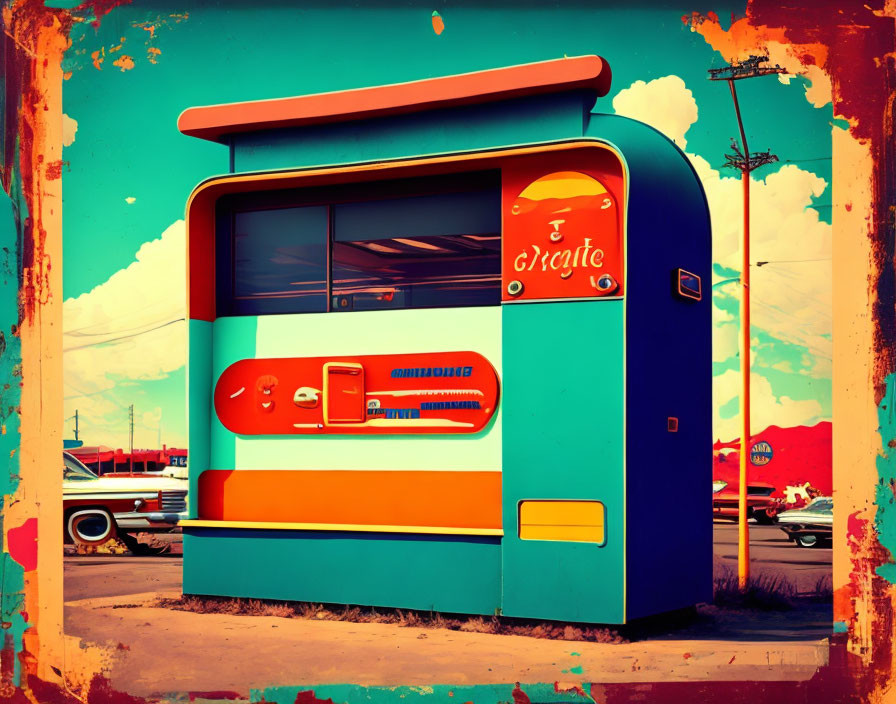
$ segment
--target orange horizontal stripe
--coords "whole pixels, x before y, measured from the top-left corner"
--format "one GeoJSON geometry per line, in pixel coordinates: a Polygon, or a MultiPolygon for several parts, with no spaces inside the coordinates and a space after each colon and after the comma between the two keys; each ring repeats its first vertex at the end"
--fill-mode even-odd
{"type": "Polygon", "coordinates": [[[600,96],[606,95],[610,88],[611,74],[606,62],[598,56],[587,55],[388,85],[285,98],[196,107],[185,110],[178,119],[178,127],[182,134],[224,143],[226,135],[265,129],[282,128],[400,114],[428,109],[452,107],[569,90],[589,90],[600,96]]]}
{"type": "Polygon", "coordinates": [[[205,520],[251,522],[404,526],[501,529],[501,472],[273,470],[206,470],[200,475],[198,483],[198,519],[205,520]]]}

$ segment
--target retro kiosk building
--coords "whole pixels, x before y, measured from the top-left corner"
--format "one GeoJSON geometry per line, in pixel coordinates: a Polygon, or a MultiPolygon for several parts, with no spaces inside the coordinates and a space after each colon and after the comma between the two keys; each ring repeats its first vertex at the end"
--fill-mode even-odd
{"type": "Polygon", "coordinates": [[[188,202],[190,519],[184,522],[184,593],[326,602],[617,624],[711,598],[711,322],[707,286],[710,274],[710,223],[704,192],[686,157],[663,135],[636,120],[590,111],[610,87],[609,67],[599,56],[584,56],[394,85],[275,100],[190,108],[178,120],[182,133],[228,145],[232,172],[200,183],[188,202]]]}

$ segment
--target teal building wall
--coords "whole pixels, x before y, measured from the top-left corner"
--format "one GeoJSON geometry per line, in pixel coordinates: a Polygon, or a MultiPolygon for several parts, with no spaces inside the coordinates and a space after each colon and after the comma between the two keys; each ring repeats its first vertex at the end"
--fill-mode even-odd
{"type": "MultiPolygon", "coordinates": [[[[607,144],[621,153],[628,182],[626,250],[629,254],[624,299],[504,304],[500,318],[501,449],[503,538],[185,527],[184,592],[188,593],[362,604],[602,623],[623,623],[632,618],[690,605],[709,598],[711,587],[711,528],[708,499],[711,474],[710,324],[708,299],[692,305],[673,300],[669,284],[673,267],[682,266],[710,281],[709,218],[701,186],[683,154],[659,132],[629,119],[588,112],[594,97],[575,92],[389,118],[233,136],[230,140],[231,163],[237,171],[268,172],[587,139],[607,144]],[[590,499],[605,503],[607,540],[602,544],[519,539],[518,504],[524,499],[590,499]],[[685,431],[670,435],[665,421],[675,414],[685,431]]],[[[234,360],[255,356],[256,318],[250,316],[191,324],[190,380],[191,506],[194,511],[201,469],[236,469],[241,440],[225,429],[210,411],[211,389],[219,374],[234,360]]]]}

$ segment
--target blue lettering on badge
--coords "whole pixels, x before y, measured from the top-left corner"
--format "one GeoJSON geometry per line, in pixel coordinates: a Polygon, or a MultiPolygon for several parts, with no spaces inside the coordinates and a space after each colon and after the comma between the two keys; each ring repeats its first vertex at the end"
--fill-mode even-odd
{"type": "Polygon", "coordinates": [[[466,367],[437,367],[415,368],[396,368],[391,370],[390,374],[391,378],[408,378],[451,377],[470,377],[474,371],[471,365],[466,367]]]}

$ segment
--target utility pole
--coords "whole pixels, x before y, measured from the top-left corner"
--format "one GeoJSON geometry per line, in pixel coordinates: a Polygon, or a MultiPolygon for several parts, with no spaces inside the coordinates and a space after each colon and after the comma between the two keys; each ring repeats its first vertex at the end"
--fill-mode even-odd
{"type": "Polygon", "coordinates": [[[134,406],[132,403],[129,407],[129,453],[133,454],[134,423],[134,406]]]}
{"type": "Polygon", "coordinates": [[[747,520],[747,470],[751,436],[750,411],[751,332],[750,317],[750,173],[761,166],[778,161],[777,157],[768,151],[750,153],[742,120],[734,80],[784,73],[784,69],[779,66],[759,66],[768,61],[769,57],[752,55],[747,59],[722,68],[709,70],[711,80],[727,80],[731,92],[741,140],[742,149],[731,139],[732,153],[725,155],[727,166],[740,171],[743,188],[743,220],[740,316],[741,334],[741,378],[740,410],[741,422],[739,466],[738,539],[738,582],[741,590],[745,590],[749,579],[749,532],[747,520]]]}
{"type": "Polygon", "coordinates": [[[75,441],[79,441],[79,414],[77,409],[75,410],[74,419],[75,424],[74,427],[74,437],[75,441]]]}

